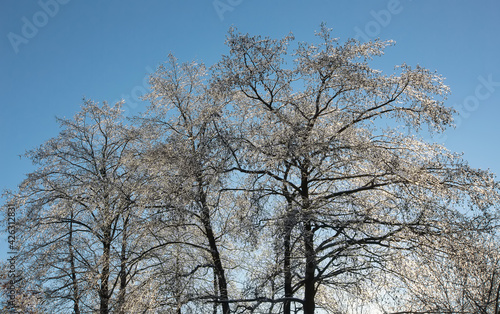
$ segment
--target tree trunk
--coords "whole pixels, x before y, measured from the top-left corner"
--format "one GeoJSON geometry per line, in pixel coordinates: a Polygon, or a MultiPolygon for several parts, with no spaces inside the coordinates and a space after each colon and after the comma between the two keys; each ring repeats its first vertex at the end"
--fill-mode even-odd
{"type": "MultiPolygon", "coordinates": [[[[290,256],[291,258],[290,238],[290,234],[288,231],[285,235],[284,246],[284,293],[285,298],[289,298],[293,297],[292,286],[291,265],[290,256]]],[[[285,300],[283,307],[283,314],[291,314],[291,300],[285,300]]]]}
{"type": "Polygon", "coordinates": [[[106,228],[106,229],[103,235],[103,252],[102,261],[101,282],[99,291],[100,305],[100,314],[109,314],[109,297],[110,299],[109,290],[110,260],[111,236],[111,232],[110,228],[106,228]]]}
{"type": "Polygon", "coordinates": [[[301,173],[302,212],[302,216],[304,227],[303,238],[304,244],[305,262],[306,260],[304,279],[304,298],[303,309],[305,314],[314,314],[315,310],[315,293],[316,295],[315,284],[316,254],[314,248],[314,234],[312,229],[311,214],[311,207],[309,195],[309,179],[308,181],[309,174],[308,170],[310,162],[305,159],[301,173]]]}
{"type": "Polygon", "coordinates": [[[316,258],[314,250],[314,241],[312,229],[310,221],[306,221],[304,231],[304,243],[306,263],[304,281],[304,303],[303,305],[305,314],[313,314],[315,311],[315,280],[316,258]]]}
{"type": "Polygon", "coordinates": [[[120,259],[120,271],[119,275],[120,279],[119,291],[118,302],[118,307],[117,314],[123,314],[125,313],[123,309],[124,308],[126,291],[127,281],[127,268],[126,270],[127,262],[126,254],[127,244],[127,228],[128,216],[124,221],[121,252],[120,259]]]}
{"type": "Polygon", "coordinates": [[[201,196],[201,201],[202,209],[201,218],[209,244],[211,255],[214,265],[214,271],[217,275],[219,291],[219,301],[221,302],[223,314],[230,314],[230,309],[228,301],[228,296],[227,283],[223,266],[221,260],[219,251],[217,246],[216,239],[211,224],[209,208],[206,201],[206,196],[202,191],[201,196]]]}
{"type": "Polygon", "coordinates": [[[74,313],[76,314],[80,314],[79,303],[79,292],[76,274],[74,259],[73,245],[72,241],[73,235],[73,211],[71,214],[69,237],[68,241],[69,247],[70,268],[71,274],[72,285],[73,291],[72,296],[74,304],[73,309],[74,307],[74,313]]]}
{"type": "MultiPolygon", "coordinates": [[[[292,298],[293,296],[292,286],[291,263],[291,233],[293,228],[294,222],[294,214],[292,211],[292,204],[290,199],[288,202],[288,211],[285,219],[284,226],[284,259],[283,263],[284,289],[284,298],[292,298]]],[[[283,307],[283,314],[291,314],[291,300],[285,300],[283,307]]]]}

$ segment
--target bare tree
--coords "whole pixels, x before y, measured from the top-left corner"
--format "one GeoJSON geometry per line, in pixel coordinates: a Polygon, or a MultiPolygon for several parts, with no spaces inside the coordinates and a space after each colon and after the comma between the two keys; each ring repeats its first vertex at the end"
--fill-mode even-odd
{"type": "Polygon", "coordinates": [[[288,36],[281,40],[238,34],[231,30],[227,42],[231,51],[217,66],[217,87],[233,93],[233,103],[241,128],[239,141],[246,149],[234,149],[235,165],[232,170],[259,177],[261,193],[273,194],[269,219],[284,227],[284,233],[275,233],[275,237],[283,240],[282,270],[284,279],[283,292],[284,313],[290,313],[289,301],[300,304],[303,313],[315,313],[317,294],[320,288],[347,289],[370,277],[370,273],[387,269],[386,264],[398,250],[411,250],[414,237],[438,237],[448,222],[459,215],[459,203],[470,200],[471,205],[485,210],[498,201],[498,185],[489,172],[470,168],[466,162],[437,144],[430,144],[399,130],[397,123],[402,123],[417,133],[426,124],[431,132],[440,132],[452,123],[453,110],[444,106],[442,99],[449,92],[441,77],[421,67],[400,66],[397,73],[388,76],[368,66],[368,61],[374,56],[379,56],[391,42],[374,41],[366,43],[349,40],[342,44],[330,36],[330,31],[323,26],[318,35],[320,42],[312,44],[300,43],[290,59],[286,56],[293,37],[288,36]]]}
{"type": "Polygon", "coordinates": [[[146,97],[151,100],[151,105],[146,115],[141,119],[143,123],[144,139],[150,139],[149,146],[143,152],[145,164],[148,172],[153,174],[150,188],[163,194],[166,215],[162,219],[177,229],[181,227],[192,236],[180,245],[196,250],[204,258],[194,263],[184,263],[192,265],[192,270],[186,270],[191,277],[201,276],[206,279],[202,274],[207,268],[213,271],[213,292],[191,293],[188,299],[210,300],[215,303],[214,314],[218,304],[225,314],[230,312],[230,306],[227,302],[229,294],[229,286],[227,274],[227,257],[223,256],[222,244],[226,242],[225,236],[230,230],[231,208],[226,200],[224,171],[230,157],[218,134],[225,104],[223,100],[210,90],[207,82],[208,77],[205,67],[201,64],[178,64],[176,59],[170,55],[165,66],[161,65],[151,77],[151,93],[146,97]]]}
{"type": "Polygon", "coordinates": [[[106,104],[101,106],[86,100],[82,109],[73,120],[59,119],[62,130],[59,136],[50,140],[38,148],[27,152],[26,156],[38,166],[37,170],[29,174],[17,193],[12,193],[8,206],[15,206],[18,219],[16,226],[20,235],[19,244],[21,249],[19,260],[23,267],[31,269],[30,276],[31,280],[42,283],[44,296],[53,301],[54,309],[68,309],[69,303],[75,313],[84,313],[97,310],[101,313],[120,312],[125,302],[126,288],[132,281],[137,264],[136,256],[141,234],[130,235],[140,229],[138,225],[131,227],[133,221],[136,225],[141,214],[135,206],[137,184],[141,182],[134,171],[125,165],[128,159],[134,157],[130,154],[133,143],[138,139],[133,129],[120,124],[121,112],[119,103],[112,108],[106,104]]]}

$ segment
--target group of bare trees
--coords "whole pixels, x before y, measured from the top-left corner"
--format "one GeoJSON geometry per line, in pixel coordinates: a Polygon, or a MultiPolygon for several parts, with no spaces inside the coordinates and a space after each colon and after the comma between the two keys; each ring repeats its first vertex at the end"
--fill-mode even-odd
{"type": "Polygon", "coordinates": [[[500,288],[496,206],[499,200],[499,186],[490,172],[469,167],[465,161],[442,146],[421,140],[421,128],[440,133],[453,122],[453,110],[443,105],[448,90],[440,76],[421,67],[401,66],[390,76],[368,66],[372,57],[381,55],[390,42],[374,41],[363,43],[351,40],[341,43],[323,26],[314,44],[300,43],[293,48],[293,35],[277,40],[230,32],[227,41],[230,51],[211,69],[196,63],[180,63],[172,56],[151,76],[150,107],[140,116],[125,120],[119,103],[113,106],[86,101],[73,119],[60,119],[61,134],[25,155],[39,167],[22,182],[17,191],[8,191],[4,211],[15,209],[17,255],[16,306],[32,313],[324,313],[390,312],[409,313],[500,313],[500,288]]]}

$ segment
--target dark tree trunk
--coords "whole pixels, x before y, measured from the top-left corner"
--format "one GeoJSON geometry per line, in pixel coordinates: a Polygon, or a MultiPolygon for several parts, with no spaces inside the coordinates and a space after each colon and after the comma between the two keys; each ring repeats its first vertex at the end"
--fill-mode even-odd
{"type": "MultiPolygon", "coordinates": [[[[284,298],[292,298],[293,296],[292,284],[291,265],[291,233],[294,226],[294,214],[292,211],[292,203],[290,199],[288,202],[288,211],[285,219],[284,226],[284,259],[283,263],[284,289],[284,298]]],[[[291,314],[291,300],[286,300],[283,305],[283,314],[291,314]]]]}
{"type": "Polygon", "coordinates": [[[304,281],[304,302],[303,307],[305,314],[313,314],[315,311],[315,296],[316,292],[315,287],[315,280],[316,258],[314,250],[314,242],[312,229],[310,221],[306,221],[304,231],[304,243],[306,263],[304,281]]]}
{"type": "Polygon", "coordinates": [[[72,287],[72,297],[74,304],[73,308],[75,314],[80,314],[79,303],[79,292],[77,280],[75,264],[74,259],[73,245],[72,241],[73,237],[73,213],[71,213],[71,214],[69,237],[68,241],[69,247],[70,269],[71,273],[72,287]]]}
{"type": "MultiPolygon", "coordinates": [[[[284,293],[285,298],[289,298],[293,297],[292,284],[291,267],[291,263],[290,259],[291,255],[290,240],[290,233],[285,233],[284,250],[284,293]]],[[[291,301],[287,300],[284,302],[283,313],[286,314],[291,314],[291,301]]]]}
{"type": "Polygon", "coordinates": [[[100,314],[109,314],[109,301],[110,297],[109,292],[110,259],[111,239],[111,231],[108,227],[103,234],[103,254],[102,261],[101,282],[99,291],[100,305],[100,314]]]}
{"type": "Polygon", "coordinates": [[[122,243],[120,258],[120,271],[119,275],[120,279],[119,291],[118,302],[118,309],[117,314],[123,314],[125,313],[123,309],[125,303],[125,299],[127,282],[127,259],[126,255],[127,243],[127,227],[128,217],[124,221],[122,243]]]}
{"type": "Polygon", "coordinates": [[[304,229],[303,235],[305,259],[306,265],[305,264],[304,283],[304,298],[303,309],[305,314],[314,314],[315,310],[315,297],[316,291],[315,286],[316,280],[315,276],[316,264],[316,254],[314,248],[314,234],[312,226],[312,217],[310,200],[309,195],[309,161],[305,159],[301,173],[302,213],[304,229]]]}
{"type": "Polygon", "coordinates": [[[218,280],[219,294],[219,300],[222,306],[222,310],[223,314],[230,314],[230,307],[228,302],[228,294],[227,283],[224,269],[222,263],[215,236],[212,228],[211,223],[209,208],[206,201],[206,196],[202,191],[201,196],[201,203],[202,207],[201,218],[209,244],[211,255],[214,265],[214,271],[216,275],[218,280]]]}

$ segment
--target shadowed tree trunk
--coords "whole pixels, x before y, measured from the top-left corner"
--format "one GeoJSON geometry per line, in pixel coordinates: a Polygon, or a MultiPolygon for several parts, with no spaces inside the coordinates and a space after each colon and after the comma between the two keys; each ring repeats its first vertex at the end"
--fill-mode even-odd
{"type": "Polygon", "coordinates": [[[304,285],[304,314],[313,314],[315,311],[315,296],[316,292],[315,287],[315,279],[316,259],[314,247],[314,235],[312,231],[311,222],[306,220],[304,228],[304,243],[306,262],[305,268],[304,285]]]}
{"type": "Polygon", "coordinates": [[[122,240],[120,258],[120,267],[119,278],[120,282],[119,286],[118,305],[118,314],[125,314],[123,307],[124,307],[125,303],[125,299],[127,283],[127,262],[128,262],[126,253],[127,251],[127,239],[128,235],[127,230],[129,218],[129,214],[124,220],[123,225],[122,240]]]}
{"type": "Polygon", "coordinates": [[[292,281],[292,274],[291,263],[292,251],[291,234],[293,229],[295,225],[295,213],[293,209],[293,202],[291,197],[286,186],[283,186],[283,192],[287,200],[287,207],[285,215],[284,228],[284,251],[283,272],[284,280],[284,295],[285,299],[283,306],[283,314],[291,314],[291,301],[286,298],[293,298],[292,281]]]}
{"type": "Polygon", "coordinates": [[[73,309],[75,314],[80,314],[79,301],[80,298],[75,266],[75,259],[73,249],[73,222],[74,216],[72,210],[70,220],[68,244],[69,244],[69,252],[70,266],[72,285],[72,296],[74,304],[73,309]]]}
{"type": "Polygon", "coordinates": [[[102,268],[100,282],[101,282],[99,290],[100,306],[100,314],[109,314],[109,301],[110,297],[109,290],[110,263],[111,238],[111,230],[107,226],[103,234],[103,240],[102,245],[103,245],[102,268]]]}
{"type": "Polygon", "coordinates": [[[230,314],[230,309],[228,301],[228,294],[227,283],[225,274],[216,240],[216,237],[212,228],[210,217],[210,210],[208,206],[205,193],[202,190],[200,193],[201,198],[200,200],[202,208],[201,216],[201,220],[204,227],[206,236],[209,244],[211,256],[214,264],[214,271],[217,277],[218,286],[219,292],[219,296],[218,300],[221,304],[223,312],[223,314],[230,314]]]}
{"type": "Polygon", "coordinates": [[[316,254],[314,246],[314,233],[312,227],[312,220],[309,195],[309,170],[308,170],[310,162],[307,158],[302,165],[301,176],[301,186],[302,208],[302,216],[304,227],[303,236],[305,260],[304,287],[304,300],[303,309],[305,314],[314,314],[315,310],[315,300],[316,290],[315,286],[316,278],[315,274],[316,266],[316,254]]]}

